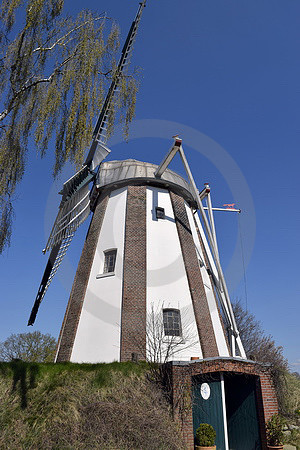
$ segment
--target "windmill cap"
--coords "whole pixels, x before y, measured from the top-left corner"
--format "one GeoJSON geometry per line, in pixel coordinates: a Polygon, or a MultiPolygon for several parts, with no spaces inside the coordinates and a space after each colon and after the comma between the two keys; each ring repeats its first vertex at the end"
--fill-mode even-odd
{"type": "Polygon", "coordinates": [[[96,184],[97,189],[100,190],[113,187],[115,189],[125,185],[131,184],[148,185],[158,186],[166,189],[170,189],[184,197],[188,202],[192,204],[196,203],[189,186],[188,182],[180,175],[170,169],[166,169],[161,178],[157,178],[154,174],[158,167],[157,165],[151,163],[139,161],[132,159],[120,161],[109,161],[102,163],[97,177],[96,184]]]}

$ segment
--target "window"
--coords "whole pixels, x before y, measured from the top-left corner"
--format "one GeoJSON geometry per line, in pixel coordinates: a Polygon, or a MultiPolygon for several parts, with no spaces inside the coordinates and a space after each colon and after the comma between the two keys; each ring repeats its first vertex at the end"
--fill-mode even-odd
{"type": "Polygon", "coordinates": [[[163,319],[164,331],[166,336],[182,336],[182,330],[180,312],[178,309],[163,309],[163,319]]]}
{"type": "Polygon", "coordinates": [[[114,272],[116,259],[117,250],[115,249],[113,250],[111,250],[104,252],[104,256],[105,256],[103,273],[109,273],[114,272]]]}
{"type": "Polygon", "coordinates": [[[156,218],[159,219],[165,219],[165,212],[164,208],[160,207],[157,207],[155,208],[156,212],[156,218]]]}

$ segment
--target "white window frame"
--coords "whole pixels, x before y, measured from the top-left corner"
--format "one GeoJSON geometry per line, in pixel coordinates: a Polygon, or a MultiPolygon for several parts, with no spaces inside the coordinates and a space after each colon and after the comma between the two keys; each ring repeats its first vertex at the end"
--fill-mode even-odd
{"type": "Polygon", "coordinates": [[[102,273],[97,275],[96,277],[97,279],[102,278],[110,277],[115,275],[115,271],[117,259],[117,248],[111,248],[109,249],[105,249],[107,250],[103,251],[104,256],[103,265],[103,269],[102,273]],[[115,256],[114,263],[113,271],[106,271],[106,258],[108,253],[114,253],[115,256]]]}

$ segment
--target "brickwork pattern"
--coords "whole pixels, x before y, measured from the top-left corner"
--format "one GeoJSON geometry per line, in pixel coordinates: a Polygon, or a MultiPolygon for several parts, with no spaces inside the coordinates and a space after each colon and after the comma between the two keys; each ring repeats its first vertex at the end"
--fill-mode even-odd
{"type": "MultiPolygon", "coordinates": [[[[219,304],[215,290],[213,288],[213,292],[219,316],[223,331],[229,355],[233,356],[232,355],[225,326],[224,321],[221,314],[219,304]]],[[[195,219],[195,217],[193,214],[195,227],[196,228],[198,237],[204,258],[204,261],[207,268],[209,267],[207,256],[206,256],[204,244],[202,240],[198,225],[195,219]]],[[[212,286],[214,286],[214,282],[211,274],[209,275],[210,281],[212,286]]]]}
{"type": "Polygon", "coordinates": [[[121,361],[127,361],[132,359],[132,353],[137,354],[139,359],[146,360],[146,186],[138,186],[130,185],[128,189],[126,211],[126,221],[124,251],[123,282],[122,305],[121,330],[121,361]]]}
{"type": "Polygon", "coordinates": [[[189,394],[192,399],[192,377],[198,375],[208,373],[238,373],[257,377],[256,386],[256,396],[258,417],[263,450],[267,449],[265,429],[265,423],[272,415],[278,412],[278,407],[276,395],[269,368],[258,363],[252,363],[245,361],[215,359],[210,361],[202,361],[196,362],[186,365],[169,365],[171,385],[173,409],[174,417],[180,425],[186,445],[187,449],[191,450],[194,449],[193,421],[192,410],[192,400],[190,408],[185,410],[185,415],[180,410],[180,397],[182,394],[182,386],[183,382],[190,389],[189,394]]]}
{"type": "Polygon", "coordinates": [[[87,235],[82,252],[74,280],[72,289],[67,307],[59,337],[59,346],[57,358],[57,362],[70,361],[72,351],[83,304],[94,257],[108,201],[108,192],[102,197],[101,195],[98,201],[95,210],[87,235]]]}
{"type": "Polygon", "coordinates": [[[266,372],[266,373],[260,375],[260,384],[263,402],[263,407],[265,414],[265,420],[267,421],[272,415],[277,413],[278,411],[278,404],[275,390],[274,390],[272,381],[270,373],[266,372]]]}
{"type": "Polygon", "coordinates": [[[208,305],[203,282],[199,268],[199,264],[191,231],[185,207],[184,199],[171,191],[170,193],[171,199],[178,233],[185,267],[191,295],[199,336],[201,346],[204,358],[211,357],[215,357],[219,356],[211,318],[208,305]]]}
{"type": "Polygon", "coordinates": [[[182,434],[186,449],[194,449],[193,415],[192,412],[192,379],[190,366],[181,366],[178,371],[176,366],[173,366],[169,377],[172,385],[169,387],[172,393],[172,402],[173,416],[179,425],[182,434]],[[190,403],[190,407],[186,407],[186,398],[190,403]],[[183,401],[185,404],[182,405],[183,401]]]}

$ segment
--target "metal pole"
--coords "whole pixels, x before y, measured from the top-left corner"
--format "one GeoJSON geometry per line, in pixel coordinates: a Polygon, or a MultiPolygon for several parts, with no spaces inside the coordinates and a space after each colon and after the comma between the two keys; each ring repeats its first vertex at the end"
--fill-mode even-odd
{"type": "Polygon", "coordinates": [[[226,404],[225,388],[224,381],[224,377],[223,373],[220,374],[221,384],[221,388],[222,402],[223,416],[224,430],[225,450],[229,450],[228,434],[227,423],[226,404]]]}
{"type": "Polygon", "coordinates": [[[182,140],[176,137],[173,145],[166,155],[164,159],[160,165],[154,173],[155,177],[160,178],[165,171],[168,166],[180,148],[182,140]]]}
{"type": "MultiPolygon", "coordinates": [[[[190,185],[190,188],[199,210],[204,224],[210,246],[218,277],[217,276],[219,285],[217,288],[221,293],[220,298],[227,314],[232,334],[231,345],[233,357],[235,355],[235,344],[238,343],[239,350],[242,357],[246,357],[239,335],[230,301],[229,295],[222,270],[219,259],[213,217],[210,218],[212,226],[210,226],[203,207],[202,201],[209,193],[207,188],[204,189],[199,193],[194,180],[189,166],[182,147],[182,139],[178,138],[178,136],[174,136],[175,140],[173,146],[169,151],[155,173],[156,177],[160,178],[178,151],[187,174],[190,185]]],[[[212,206],[209,198],[207,208],[212,216],[212,206]]],[[[206,253],[208,261],[210,261],[208,254],[206,253]]]]}
{"type": "Polygon", "coordinates": [[[209,219],[211,225],[212,233],[214,239],[216,252],[217,254],[218,260],[219,258],[219,254],[217,242],[216,233],[213,215],[212,205],[209,185],[206,186],[209,188],[209,190],[206,199],[208,211],[209,219]]]}
{"type": "MultiPolygon", "coordinates": [[[[187,161],[181,144],[179,149],[179,153],[188,177],[195,198],[204,223],[207,234],[212,251],[215,261],[216,267],[221,285],[223,289],[226,302],[228,310],[230,317],[231,326],[232,326],[235,337],[239,335],[229,298],[229,294],[227,288],[222,270],[218,257],[214,243],[213,235],[212,235],[206,215],[203,208],[202,202],[200,201],[199,194],[187,161]]],[[[240,348],[241,357],[245,357],[245,353],[243,349],[244,348],[240,348]]],[[[235,356],[235,353],[232,354],[235,356]]]]}
{"type": "MultiPolygon", "coordinates": [[[[224,208],[212,207],[212,211],[221,211],[234,212],[241,213],[241,210],[239,209],[228,208],[224,208]]],[[[205,210],[209,210],[207,209],[209,208],[204,206],[203,209],[205,210]]]]}

